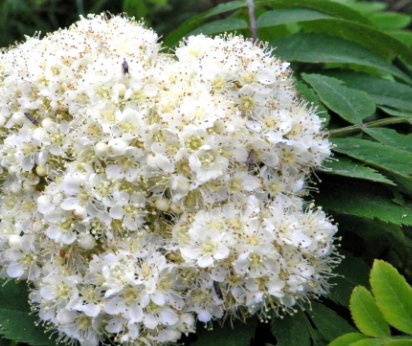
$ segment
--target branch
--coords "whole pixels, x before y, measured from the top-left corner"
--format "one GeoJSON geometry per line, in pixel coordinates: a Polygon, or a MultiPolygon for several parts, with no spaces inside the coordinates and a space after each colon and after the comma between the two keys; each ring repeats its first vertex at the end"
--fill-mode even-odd
{"type": "Polygon", "coordinates": [[[250,31],[253,42],[256,43],[258,40],[257,29],[255,13],[254,4],[254,0],[247,0],[248,11],[249,15],[250,31]]]}
{"type": "Polygon", "coordinates": [[[391,117],[369,122],[370,123],[358,124],[354,125],[334,130],[329,130],[329,137],[338,137],[340,136],[358,132],[364,130],[362,129],[391,125],[403,123],[407,123],[412,124],[412,119],[403,117],[391,117]]]}

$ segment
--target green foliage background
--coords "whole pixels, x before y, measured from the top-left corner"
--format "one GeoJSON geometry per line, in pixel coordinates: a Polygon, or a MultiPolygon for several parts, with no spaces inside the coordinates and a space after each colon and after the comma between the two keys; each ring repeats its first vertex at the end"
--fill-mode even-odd
{"type": "MultiPolygon", "coordinates": [[[[393,345],[387,337],[392,319],[382,314],[381,291],[387,282],[394,282],[393,289],[412,304],[412,288],[406,283],[412,280],[412,33],[409,28],[412,16],[388,11],[384,2],[366,2],[350,0],[255,0],[255,7],[259,39],[275,47],[274,54],[292,63],[297,79],[296,86],[302,97],[317,106],[334,145],[334,158],[314,173],[313,183],[318,190],[309,196],[330,213],[339,224],[342,245],[340,251],[346,257],[336,271],[340,275],[331,280],[334,284],[328,298],[311,303],[306,309],[280,319],[273,317],[269,324],[252,320],[246,325],[235,324],[234,330],[228,323],[221,329],[218,325],[210,332],[199,326],[199,332],[182,340],[185,345],[200,346],[204,345],[255,346],[266,345],[289,346],[323,346],[341,337],[331,345],[393,345]],[[400,272],[395,274],[380,262],[368,278],[375,259],[385,260],[400,272]],[[364,336],[383,337],[382,343],[372,340],[364,336]],[[376,324],[364,322],[365,314],[376,324]],[[356,326],[362,334],[356,333],[356,326]]],[[[115,13],[124,12],[144,20],[161,34],[166,45],[173,47],[183,37],[194,33],[217,34],[233,31],[250,37],[247,1],[145,0],[99,1],[75,0],[1,0],[0,5],[0,46],[6,46],[36,31],[47,32],[74,22],[82,14],[109,11],[115,13]]],[[[53,341],[44,336],[42,327],[34,328],[33,321],[37,318],[29,314],[30,309],[24,302],[27,294],[23,284],[10,282],[0,290],[0,345],[54,345],[53,341]]],[[[412,345],[399,333],[394,338],[396,345],[412,345]]],[[[400,332],[411,333],[409,329],[397,328],[400,332]]],[[[407,322],[412,312],[404,316],[407,322]]]]}

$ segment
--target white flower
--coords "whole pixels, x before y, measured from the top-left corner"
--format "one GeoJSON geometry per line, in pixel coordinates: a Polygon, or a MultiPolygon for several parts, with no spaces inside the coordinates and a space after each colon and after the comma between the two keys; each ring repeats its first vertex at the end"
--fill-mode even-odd
{"type": "Polygon", "coordinates": [[[19,236],[15,235],[11,235],[9,239],[9,248],[5,251],[4,256],[7,262],[7,275],[12,278],[21,279],[36,280],[41,276],[41,271],[39,266],[37,253],[39,248],[35,240],[32,236],[28,235],[19,236]]]}
{"type": "Polygon", "coordinates": [[[327,292],[330,271],[339,261],[334,244],[337,228],[322,210],[304,202],[307,175],[330,155],[330,146],[322,131],[322,123],[315,111],[297,97],[288,63],[276,59],[269,49],[238,36],[190,36],[178,46],[174,55],[163,53],[154,32],[127,18],[102,14],[82,18],[68,29],[59,30],[42,38],[31,38],[0,53],[0,126],[0,177],[3,182],[0,203],[0,271],[4,277],[30,281],[30,303],[38,312],[39,318],[58,332],[61,341],[93,346],[103,343],[131,345],[157,345],[177,342],[182,334],[194,332],[197,321],[208,324],[216,319],[257,314],[267,316],[269,306],[276,306],[281,311],[307,299],[327,292]]]}
{"type": "Polygon", "coordinates": [[[224,219],[216,210],[209,212],[205,212],[201,211],[196,215],[194,220],[187,231],[187,235],[190,240],[180,248],[181,256],[187,261],[195,261],[201,269],[202,268],[209,267],[214,265],[216,261],[222,260],[228,257],[230,253],[230,247],[233,243],[233,237],[228,230],[224,219]]]}

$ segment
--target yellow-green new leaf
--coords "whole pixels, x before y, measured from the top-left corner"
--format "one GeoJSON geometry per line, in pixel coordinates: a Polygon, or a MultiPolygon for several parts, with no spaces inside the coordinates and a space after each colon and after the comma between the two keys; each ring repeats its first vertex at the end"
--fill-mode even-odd
{"type": "Polygon", "coordinates": [[[355,342],[346,344],[345,346],[411,346],[412,344],[412,338],[398,339],[394,337],[390,337],[392,338],[381,338],[365,339],[355,342]]]}
{"type": "Polygon", "coordinates": [[[368,339],[363,339],[349,344],[346,346],[385,346],[386,344],[386,339],[376,338],[366,338],[368,339]]]}
{"type": "Polygon", "coordinates": [[[392,339],[385,341],[384,345],[382,346],[411,346],[412,344],[412,338],[402,338],[397,339],[393,338],[392,339]]]}
{"type": "Polygon", "coordinates": [[[395,328],[405,333],[412,334],[412,288],[393,266],[386,262],[379,260],[375,260],[370,275],[370,281],[372,292],[375,298],[376,303],[383,315],[386,321],[395,328]]]}
{"type": "Polygon", "coordinates": [[[389,326],[383,317],[381,312],[377,306],[371,293],[363,286],[357,286],[353,291],[350,300],[350,309],[352,317],[358,329],[367,336],[380,337],[390,336],[390,331],[389,326]]]}
{"type": "Polygon", "coordinates": [[[330,346],[347,346],[352,344],[353,342],[365,339],[366,338],[363,334],[357,333],[347,333],[337,338],[327,345],[330,346]]]}

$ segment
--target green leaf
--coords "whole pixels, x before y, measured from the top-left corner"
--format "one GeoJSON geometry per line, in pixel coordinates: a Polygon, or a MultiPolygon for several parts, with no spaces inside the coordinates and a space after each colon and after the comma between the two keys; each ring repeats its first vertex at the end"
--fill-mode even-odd
{"type": "Polygon", "coordinates": [[[352,317],[358,329],[367,336],[380,337],[390,336],[390,331],[389,326],[382,316],[382,314],[378,308],[371,293],[363,286],[357,286],[352,293],[350,301],[350,309],[352,317]]]}
{"type": "Polygon", "coordinates": [[[196,346],[224,345],[227,346],[242,346],[249,345],[251,340],[255,333],[255,329],[257,324],[256,320],[249,319],[246,324],[239,322],[233,323],[233,329],[228,323],[223,327],[215,325],[212,331],[207,330],[199,326],[197,334],[198,340],[190,344],[196,346]]]}
{"type": "Polygon", "coordinates": [[[390,264],[381,260],[375,260],[371,271],[370,280],[371,288],[377,305],[388,323],[395,328],[405,333],[412,334],[412,288],[393,266],[390,264]]]}
{"type": "Polygon", "coordinates": [[[385,184],[395,186],[396,184],[375,170],[367,166],[361,165],[349,159],[342,157],[338,158],[340,159],[329,160],[322,164],[322,168],[317,170],[323,173],[336,175],[359,179],[367,180],[371,181],[385,184]]]}
{"type": "Polygon", "coordinates": [[[399,133],[395,130],[387,128],[366,128],[362,130],[376,140],[384,144],[387,144],[399,148],[399,149],[412,152],[412,134],[404,135],[399,133]]]}
{"type": "Polygon", "coordinates": [[[410,48],[412,47],[412,33],[411,31],[401,30],[393,30],[395,31],[390,31],[389,34],[396,39],[400,41],[406,46],[410,48]]]}
{"type": "Polygon", "coordinates": [[[345,319],[340,316],[334,311],[328,308],[324,305],[320,303],[314,302],[312,304],[312,308],[309,312],[312,322],[316,327],[318,331],[322,334],[327,341],[330,341],[339,336],[343,333],[355,332],[355,330],[345,319]]]}
{"type": "Polygon", "coordinates": [[[286,315],[281,319],[279,318],[272,318],[271,323],[271,329],[272,333],[276,338],[277,342],[276,346],[311,346],[311,339],[310,334],[308,328],[308,322],[304,312],[300,310],[298,313],[292,316],[286,315]]]}
{"type": "Polygon", "coordinates": [[[312,105],[316,107],[317,113],[319,117],[323,119],[323,125],[326,126],[330,119],[330,115],[329,115],[328,111],[321,102],[319,98],[315,93],[307,84],[302,81],[298,80],[297,82],[296,80],[295,86],[298,92],[299,96],[303,98],[304,100],[309,102],[312,105]]]}
{"type": "Polygon", "coordinates": [[[352,9],[345,5],[342,5],[334,1],[314,0],[309,1],[305,0],[268,0],[264,1],[260,1],[262,5],[270,5],[274,8],[277,9],[286,7],[287,8],[310,9],[333,17],[337,17],[341,18],[346,19],[360,23],[364,23],[368,20],[358,12],[352,9]]]}
{"type": "Polygon", "coordinates": [[[148,0],[149,3],[160,6],[166,6],[168,2],[168,0],[148,0]]]}
{"type": "Polygon", "coordinates": [[[331,140],[334,145],[333,150],[361,161],[367,164],[395,175],[401,176],[410,180],[412,179],[412,153],[397,148],[392,146],[358,138],[332,138],[331,140]]]}
{"type": "Polygon", "coordinates": [[[0,287],[0,333],[4,338],[32,345],[39,345],[43,346],[50,345],[55,345],[55,343],[46,336],[42,328],[35,326],[35,322],[39,319],[30,314],[30,308],[27,303],[27,294],[26,285],[22,283],[16,285],[12,282],[8,282],[8,283],[0,287]]]}
{"type": "Polygon", "coordinates": [[[349,7],[354,10],[364,15],[365,15],[367,19],[369,15],[373,13],[382,11],[386,9],[387,8],[387,4],[382,2],[366,2],[347,0],[337,0],[337,1],[345,4],[345,6],[349,7]]]}
{"type": "Polygon", "coordinates": [[[213,34],[233,31],[238,30],[245,29],[249,26],[245,20],[236,18],[228,18],[210,22],[200,26],[188,34],[191,35],[195,35],[201,33],[207,35],[213,34]]]}
{"type": "Polygon", "coordinates": [[[0,346],[15,346],[16,344],[16,343],[6,339],[0,338],[0,346]]]}
{"type": "Polygon", "coordinates": [[[412,116],[412,87],[408,85],[379,78],[373,77],[360,73],[347,72],[341,72],[336,71],[332,75],[345,82],[347,86],[353,88],[365,91],[375,100],[376,104],[391,107],[391,108],[405,110],[410,112],[410,116],[412,116]]]}
{"type": "Polygon", "coordinates": [[[233,11],[247,6],[247,5],[244,1],[240,0],[241,1],[230,1],[225,3],[221,3],[215,7],[214,7],[207,11],[200,17],[204,18],[210,18],[210,17],[233,11]]]}
{"type": "MultiPolygon", "coordinates": [[[[385,33],[365,24],[355,23],[355,21],[335,18],[333,19],[321,19],[303,23],[301,24],[304,29],[317,33],[327,34],[331,36],[335,36],[358,44],[374,54],[378,55],[385,59],[391,59],[397,56],[401,57],[407,64],[412,64],[412,53],[407,46],[385,33]],[[375,43],[379,41],[379,45],[375,43]]],[[[397,77],[407,80],[411,79],[399,70],[398,69],[397,77]]]]}
{"type": "Polygon", "coordinates": [[[364,339],[350,343],[351,344],[346,344],[346,346],[411,346],[412,344],[412,338],[397,338],[399,339],[393,338],[367,338],[369,339],[364,339]]]}
{"type": "Polygon", "coordinates": [[[164,38],[164,42],[165,46],[172,47],[176,45],[180,40],[190,32],[194,30],[202,24],[206,20],[214,16],[232,11],[247,6],[246,1],[230,1],[232,2],[223,3],[199,15],[192,17],[188,20],[183,23],[177,28],[164,38]]]}
{"type": "Polygon", "coordinates": [[[359,333],[347,333],[337,338],[327,345],[330,346],[345,346],[352,345],[353,342],[361,340],[366,338],[365,336],[359,333]]]}
{"type": "MultiPolygon", "coordinates": [[[[392,116],[399,117],[408,118],[412,117],[412,111],[402,110],[395,110],[391,108],[387,107],[384,107],[380,106],[379,108],[385,112],[386,113],[392,116]]],[[[412,122],[410,121],[409,121],[410,123],[412,122]]]]}
{"type": "Polygon", "coordinates": [[[322,205],[332,212],[344,215],[350,215],[372,220],[376,219],[397,225],[405,225],[412,226],[412,209],[405,206],[400,206],[394,203],[389,199],[383,196],[365,191],[352,190],[347,188],[336,191],[329,191],[321,195],[317,199],[320,205],[322,205]]]}
{"type": "Polygon", "coordinates": [[[281,58],[288,61],[292,61],[310,63],[334,63],[351,64],[373,68],[383,73],[388,73],[408,81],[411,79],[402,72],[381,58],[375,55],[366,49],[355,43],[345,40],[341,38],[318,34],[304,34],[300,33],[292,36],[280,39],[272,43],[276,48],[275,53],[281,58]]]}
{"type": "Polygon", "coordinates": [[[411,346],[412,344],[412,338],[397,338],[399,339],[392,338],[392,339],[385,341],[384,346],[411,346]]]}
{"type": "MultiPolygon", "coordinates": [[[[306,29],[314,32],[323,33],[330,36],[336,36],[359,44],[368,50],[377,54],[382,57],[391,59],[395,56],[402,56],[405,61],[412,65],[412,52],[404,44],[385,33],[368,24],[368,19],[358,12],[344,5],[339,4],[334,1],[314,0],[309,1],[305,0],[274,0],[270,1],[262,1],[262,5],[271,5],[277,9],[286,7],[289,8],[310,9],[336,18],[326,18],[304,22],[301,23],[306,29]]],[[[396,68],[399,77],[409,81],[409,77],[396,68]]],[[[329,49],[334,46],[328,45],[329,49]]]]}
{"type": "Polygon", "coordinates": [[[318,95],[321,101],[330,109],[352,124],[357,124],[362,122],[362,120],[372,115],[376,109],[374,101],[369,96],[367,93],[358,91],[358,90],[345,87],[342,82],[337,79],[318,74],[309,74],[303,73],[302,77],[306,82],[310,84],[318,95]]]}
{"type": "Polygon", "coordinates": [[[393,12],[383,12],[379,13],[374,13],[368,17],[369,21],[374,25],[384,30],[395,30],[405,28],[411,23],[411,16],[404,14],[393,12]]]}
{"type": "Polygon", "coordinates": [[[323,18],[332,18],[331,16],[315,11],[307,9],[279,9],[277,10],[264,12],[257,20],[257,27],[259,28],[270,27],[284,24],[300,22],[315,20],[323,18]]]}
{"type": "Polygon", "coordinates": [[[357,341],[356,341],[350,344],[350,346],[385,346],[388,339],[374,338],[367,338],[357,341]]]}
{"type": "Polygon", "coordinates": [[[130,16],[134,16],[139,19],[140,18],[146,16],[148,11],[147,7],[144,2],[145,1],[135,0],[123,0],[123,2],[122,9],[130,16]]]}

